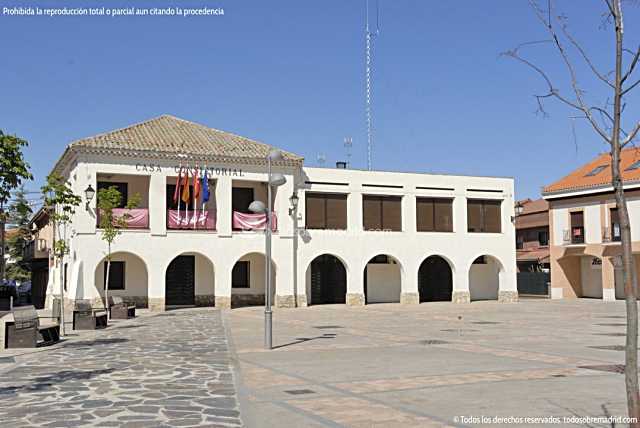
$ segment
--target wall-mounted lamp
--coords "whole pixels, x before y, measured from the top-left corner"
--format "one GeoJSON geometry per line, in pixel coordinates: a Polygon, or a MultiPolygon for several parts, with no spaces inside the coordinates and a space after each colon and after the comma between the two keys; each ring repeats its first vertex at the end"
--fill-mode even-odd
{"type": "Polygon", "coordinates": [[[299,200],[299,198],[296,193],[293,193],[289,198],[289,199],[291,206],[289,209],[289,214],[290,216],[294,214],[297,208],[299,200]]]}
{"type": "Polygon", "coordinates": [[[85,207],[88,212],[90,203],[95,195],[95,191],[92,187],[90,183],[85,190],[86,207],[85,205],[85,207]]]}
{"type": "Polygon", "coordinates": [[[522,214],[524,209],[524,205],[522,202],[518,201],[518,203],[517,201],[514,208],[515,214],[515,216],[512,216],[511,219],[512,223],[516,224],[515,223],[516,218],[522,214]]]}

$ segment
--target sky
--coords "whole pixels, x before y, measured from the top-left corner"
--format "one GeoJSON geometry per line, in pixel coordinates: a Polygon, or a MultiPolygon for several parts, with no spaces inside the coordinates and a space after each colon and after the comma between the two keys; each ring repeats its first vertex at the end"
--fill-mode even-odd
{"type": "MultiPolygon", "coordinates": [[[[366,168],[366,140],[364,80],[364,0],[267,0],[58,1],[0,0],[0,7],[91,7],[222,7],[225,16],[191,17],[21,17],[0,15],[0,129],[30,141],[26,156],[36,179],[26,187],[37,190],[66,145],[75,140],[169,114],[268,143],[304,156],[307,165],[317,166],[320,153],[326,157],[325,167],[347,158],[343,140],[352,137],[351,163],[354,168],[366,168]]],[[[516,198],[538,198],[542,186],[552,183],[608,148],[583,119],[571,119],[576,113],[551,100],[546,105],[548,118],[536,113],[535,94],[546,91],[542,80],[531,69],[499,54],[524,42],[545,39],[546,32],[525,0],[500,0],[447,2],[427,0],[380,0],[380,32],[373,42],[373,169],[387,170],[515,177],[516,198]]],[[[571,30],[604,73],[613,68],[613,30],[602,23],[602,0],[566,1],[557,2],[571,30]]],[[[566,70],[552,45],[538,45],[520,51],[545,69],[564,93],[570,94],[566,70]]],[[[603,103],[608,95],[603,83],[595,80],[573,51],[581,86],[595,103],[603,103]]],[[[640,4],[627,3],[625,35],[629,49],[640,44],[640,4]]],[[[640,89],[627,99],[626,127],[640,119],[640,89]]]]}

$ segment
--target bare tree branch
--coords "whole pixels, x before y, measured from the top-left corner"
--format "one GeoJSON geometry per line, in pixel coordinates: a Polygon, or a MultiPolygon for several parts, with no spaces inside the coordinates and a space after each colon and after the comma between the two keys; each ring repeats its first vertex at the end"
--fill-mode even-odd
{"type": "Polygon", "coordinates": [[[637,64],[639,59],[640,59],[640,46],[639,46],[633,57],[632,61],[627,72],[625,73],[621,79],[621,83],[624,83],[629,76],[633,73],[634,69],[637,64]]]}
{"type": "Polygon", "coordinates": [[[628,144],[633,141],[636,136],[640,130],[640,121],[639,121],[632,130],[621,143],[621,148],[623,148],[628,144]]]}
{"type": "Polygon", "coordinates": [[[625,95],[632,90],[637,86],[640,84],[640,79],[638,79],[638,80],[622,91],[621,95],[623,96],[625,95]]]}

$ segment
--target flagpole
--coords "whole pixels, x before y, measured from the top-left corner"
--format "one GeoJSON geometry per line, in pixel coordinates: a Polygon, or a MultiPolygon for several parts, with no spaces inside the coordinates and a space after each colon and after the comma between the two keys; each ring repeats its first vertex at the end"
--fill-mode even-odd
{"type": "Polygon", "coordinates": [[[194,215],[193,220],[194,218],[194,224],[193,229],[196,230],[197,217],[196,192],[196,181],[199,180],[198,173],[198,165],[196,162],[196,168],[194,172],[193,179],[194,186],[193,193],[193,203],[194,215]]]}
{"type": "Polygon", "coordinates": [[[177,223],[179,229],[180,219],[180,204],[181,200],[180,183],[181,180],[182,164],[180,160],[179,167],[179,174],[177,180],[176,187],[177,185],[177,196],[178,204],[177,223]]]}

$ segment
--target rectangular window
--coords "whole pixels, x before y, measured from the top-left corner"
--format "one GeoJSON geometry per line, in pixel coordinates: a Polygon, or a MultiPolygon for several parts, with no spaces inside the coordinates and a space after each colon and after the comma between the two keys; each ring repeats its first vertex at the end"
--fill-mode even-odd
{"type": "Polygon", "coordinates": [[[538,234],[538,241],[540,246],[548,246],[549,244],[549,232],[547,231],[539,231],[538,234]]]}
{"type": "MultiPolygon", "coordinates": [[[[109,278],[109,290],[125,290],[125,261],[113,261],[110,263],[109,278]]],[[[104,273],[103,284],[106,284],[107,262],[104,262],[104,267],[103,271],[104,273]]]]}
{"type": "Polygon", "coordinates": [[[502,201],[498,200],[485,200],[469,199],[467,202],[467,210],[468,232],[499,233],[501,232],[501,205],[502,201]]]}
{"type": "Polygon", "coordinates": [[[121,198],[120,203],[116,208],[124,208],[128,201],[128,183],[112,182],[104,182],[100,181],[96,183],[98,192],[102,189],[107,189],[111,187],[116,187],[120,194],[121,194],[121,198]]]}
{"type": "Polygon", "coordinates": [[[364,230],[402,231],[401,197],[397,196],[391,196],[363,195],[363,224],[364,230]]]}
{"type": "Polygon", "coordinates": [[[250,288],[249,276],[250,270],[250,261],[238,261],[234,266],[232,272],[232,288],[250,288]]]}
{"type": "Polygon", "coordinates": [[[611,241],[621,241],[620,226],[619,217],[617,208],[611,208],[610,211],[611,233],[611,241]]]}
{"type": "Polygon", "coordinates": [[[347,230],[347,194],[305,193],[305,207],[306,211],[305,216],[307,229],[322,229],[347,230]]]}
{"type": "Polygon", "coordinates": [[[516,249],[523,249],[524,247],[524,238],[523,234],[519,233],[518,232],[516,239],[516,249]]]}
{"type": "Polygon", "coordinates": [[[166,208],[170,210],[177,210],[179,205],[181,210],[187,209],[192,210],[193,208],[193,187],[191,184],[189,187],[189,200],[187,204],[182,200],[182,195],[181,195],[183,188],[181,185],[180,190],[180,196],[179,194],[176,202],[173,201],[174,192],[176,187],[175,184],[170,184],[166,186],[166,208]]]}
{"type": "Polygon", "coordinates": [[[584,214],[582,211],[570,212],[571,232],[571,242],[575,244],[578,243],[584,243],[584,214]]]}
{"type": "Polygon", "coordinates": [[[424,231],[452,232],[452,199],[438,198],[426,198],[418,197],[416,199],[417,231],[424,231]]]}

